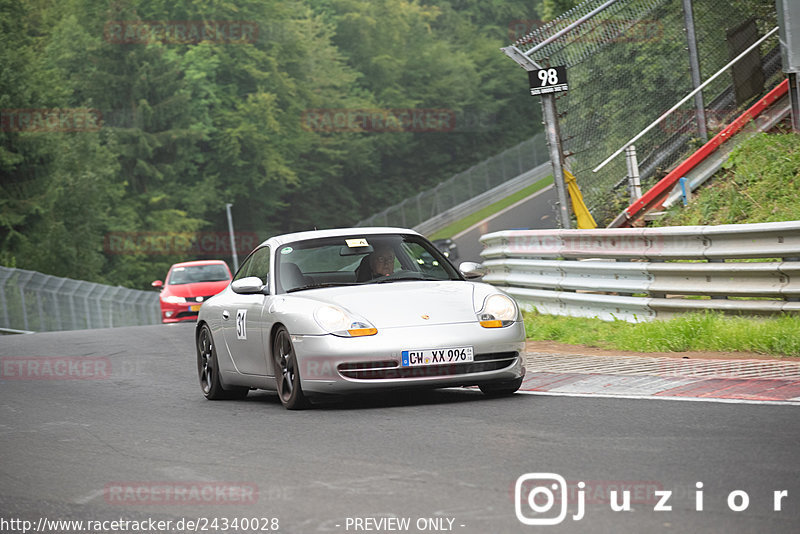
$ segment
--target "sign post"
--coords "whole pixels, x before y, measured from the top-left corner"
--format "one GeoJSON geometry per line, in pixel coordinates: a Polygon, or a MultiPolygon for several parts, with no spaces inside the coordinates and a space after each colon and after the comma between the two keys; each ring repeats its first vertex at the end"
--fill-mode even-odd
{"type": "Polygon", "coordinates": [[[780,37],[783,71],[787,74],[792,112],[792,127],[795,132],[800,132],[800,84],[797,79],[800,72],[800,5],[794,0],[776,0],[780,37]]]}
{"type": "Polygon", "coordinates": [[[230,239],[234,269],[233,270],[235,274],[238,269],[238,258],[236,246],[235,241],[235,237],[231,209],[232,203],[227,203],[226,207],[230,239]]]}
{"type": "Polygon", "coordinates": [[[563,65],[555,67],[543,68],[528,71],[531,96],[541,95],[541,99],[545,129],[545,133],[550,153],[551,163],[553,167],[554,179],[559,205],[558,209],[560,228],[570,229],[571,225],[563,167],[563,154],[555,100],[555,94],[568,90],[566,69],[563,65]]]}
{"type": "Polygon", "coordinates": [[[559,206],[558,211],[559,215],[558,220],[561,228],[570,229],[571,224],[567,199],[567,190],[564,178],[563,165],[563,155],[554,94],[568,90],[566,71],[566,66],[558,66],[543,68],[527,55],[514,46],[510,46],[500,49],[507,55],[516,62],[528,72],[531,95],[540,95],[541,97],[545,130],[554,177],[554,182],[558,197],[559,206]]]}
{"type": "Polygon", "coordinates": [[[568,206],[566,188],[564,177],[562,160],[563,156],[559,127],[558,127],[556,106],[554,93],[542,94],[542,106],[545,125],[545,133],[547,140],[554,176],[554,183],[556,188],[559,204],[558,208],[560,227],[566,229],[571,229],[571,224],[568,206]]]}

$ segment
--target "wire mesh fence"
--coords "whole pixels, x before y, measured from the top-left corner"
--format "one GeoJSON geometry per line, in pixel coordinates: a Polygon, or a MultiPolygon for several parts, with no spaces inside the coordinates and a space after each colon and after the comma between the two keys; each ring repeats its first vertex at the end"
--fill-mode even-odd
{"type": "MultiPolygon", "coordinates": [[[[567,67],[569,91],[557,95],[556,100],[566,165],[577,178],[588,206],[600,224],[607,223],[628,204],[625,157],[621,155],[596,173],[592,170],[614,152],[694,89],[691,74],[683,3],[692,3],[698,53],[700,81],[705,81],[777,24],[774,0],[697,0],[690,2],[675,0],[588,0],[555,20],[522,35],[514,44],[522,53],[541,46],[529,56],[544,67],[563,65],[567,67]],[[583,23],[556,37],[559,32],[607,3],[605,8],[583,23]]],[[[752,54],[712,82],[701,92],[709,136],[714,135],[750,103],[783,79],[778,43],[776,36],[768,39],[752,54]]],[[[706,140],[699,136],[694,100],[690,100],[635,143],[643,191],[649,188],[680,160],[699,147],[706,140]]]]}
{"type": "Polygon", "coordinates": [[[431,219],[442,213],[479,195],[491,190],[544,163],[549,161],[549,155],[543,133],[537,135],[454,176],[431,189],[420,193],[357,223],[356,226],[398,226],[411,228],[431,219]]]}
{"type": "Polygon", "coordinates": [[[32,271],[0,267],[0,329],[11,331],[36,332],[86,329],[144,325],[161,323],[158,293],[111,286],[47,275],[32,271]]]}

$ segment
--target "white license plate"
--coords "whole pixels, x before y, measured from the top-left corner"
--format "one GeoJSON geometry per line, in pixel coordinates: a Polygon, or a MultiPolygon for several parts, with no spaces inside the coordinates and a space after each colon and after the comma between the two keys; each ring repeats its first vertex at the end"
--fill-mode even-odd
{"type": "Polygon", "coordinates": [[[402,350],[402,366],[407,367],[426,365],[434,365],[464,363],[473,361],[473,347],[453,347],[449,348],[402,350]]]}

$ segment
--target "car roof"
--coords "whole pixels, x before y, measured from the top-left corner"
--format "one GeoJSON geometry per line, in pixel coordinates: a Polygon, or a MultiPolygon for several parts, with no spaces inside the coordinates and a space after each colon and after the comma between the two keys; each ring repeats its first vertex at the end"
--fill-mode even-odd
{"type": "Polygon", "coordinates": [[[342,228],[299,232],[275,236],[268,239],[259,245],[259,247],[269,244],[278,247],[286,243],[304,240],[329,237],[357,235],[396,234],[405,234],[422,235],[413,230],[405,228],[389,227],[358,227],[356,228],[342,228]]]}

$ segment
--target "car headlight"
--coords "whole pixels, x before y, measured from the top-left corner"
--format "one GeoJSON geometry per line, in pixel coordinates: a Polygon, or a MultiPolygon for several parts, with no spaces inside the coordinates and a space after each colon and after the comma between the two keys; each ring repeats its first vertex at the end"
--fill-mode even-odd
{"type": "Polygon", "coordinates": [[[164,297],[162,300],[167,303],[174,304],[182,304],[186,302],[186,298],[172,295],[170,296],[164,297]]]}
{"type": "Polygon", "coordinates": [[[337,336],[350,337],[370,336],[377,334],[377,329],[365,321],[353,317],[340,308],[328,305],[319,308],[314,312],[314,317],[319,326],[328,332],[337,336]]]}
{"type": "Polygon", "coordinates": [[[483,307],[478,313],[478,318],[481,326],[488,328],[497,328],[507,326],[513,323],[517,316],[517,309],[513,300],[505,295],[497,294],[493,294],[486,298],[483,307]]]}

